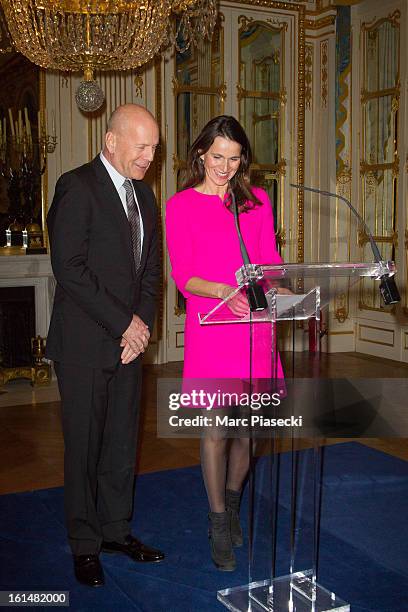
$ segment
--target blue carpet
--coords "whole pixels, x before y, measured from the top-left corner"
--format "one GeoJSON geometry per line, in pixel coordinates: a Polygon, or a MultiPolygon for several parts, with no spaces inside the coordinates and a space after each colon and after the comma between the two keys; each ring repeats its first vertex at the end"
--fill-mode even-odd
{"type": "MultiPolygon", "coordinates": [[[[63,492],[61,488],[0,496],[0,589],[5,590],[70,590],[70,611],[123,610],[146,612],[199,612],[225,610],[216,600],[216,590],[247,583],[247,546],[237,550],[238,569],[235,573],[224,574],[217,571],[210,560],[207,537],[206,500],[199,467],[145,474],[137,478],[134,532],[144,541],[161,548],[167,553],[165,562],[155,565],[135,564],[125,557],[102,555],[106,581],[105,588],[93,590],[78,585],[73,576],[63,521],[63,492]]],[[[319,582],[351,603],[353,612],[408,612],[408,526],[408,463],[355,443],[348,443],[327,447],[325,455],[319,582]]],[[[289,456],[284,454],[281,460],[280,524],[278,542],[278,573],[286,573],[289,556],[287,542],[290,521],[288,487],[290,468],[289,456]]],[[[311,509],[309,495],[299,497],[300,521],[307,531],[311,509]]],[[[267,462],[261,460],[258,466],[260,484],[267,462]]],[[[311,457],[309,451],[302,451],[301,456],[305,466],[311,457]]],[[[246,506],[244,499],[243,519],[245,522],[246,506]]],[[[305,491],[309,489],[306,476],[305,491]]]]}

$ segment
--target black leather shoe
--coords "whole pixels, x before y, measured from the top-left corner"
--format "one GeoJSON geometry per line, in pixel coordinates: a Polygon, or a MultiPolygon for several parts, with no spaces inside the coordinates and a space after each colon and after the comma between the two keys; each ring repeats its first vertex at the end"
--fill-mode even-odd
{"type": "Polygon", "coordinates": [[[104,579],[103,569],[100,563],[98,556],[94,554],[88,555],[73,555],[74,564],[74,568],[76,579],[82,584],[93,587],[103,586],[105,582],[104,579]]]}
{"type": "Polygon", "coordinates": [[[164,554],[158,550],[147,546],[131,535],[128,535],[124,543],[102,541],[102,551],[109,553],[121,553],[126,555],[135,561],[140,562],[158,562],[164,559],[164,554]]]}

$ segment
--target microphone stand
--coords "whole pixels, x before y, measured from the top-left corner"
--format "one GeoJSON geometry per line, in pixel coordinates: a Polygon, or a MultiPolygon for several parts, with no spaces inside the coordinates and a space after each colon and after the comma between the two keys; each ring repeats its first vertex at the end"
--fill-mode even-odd
{"type": "MultiPolygon", "coordinates": [[[[336,198],[346,203],[346,204],[363,227],[368,237],[374,257],[376,263],[384,265],[380,252],[372,234],[368,226],[364,220],[348,199],[338,194],[324,190],[308,187],[304,185],[291,183],[290,186],[300,190],[308,191],[322,195],[336,198]]],[[[380,276],[380,291],[385,305],[389,305],[397,303],[401,300],[400,296],[394,277],[389,274],[385,273],[380,276]]]]}
{"type": "MultiPolygon", "coordinates": [[[[246,288],[247,297],[251,312],[266,310],[267,306],[267,302],[265,294],[262,287],[257,283],[255,279],[250,279],[246,288]]],[[[238,209],[233,191],[230,191],[235,222],[237,232],[240,246],[241,253],[244,264],[248,266],[251,265],[246,247],[243,240],[239,224],[238,209]]]]}

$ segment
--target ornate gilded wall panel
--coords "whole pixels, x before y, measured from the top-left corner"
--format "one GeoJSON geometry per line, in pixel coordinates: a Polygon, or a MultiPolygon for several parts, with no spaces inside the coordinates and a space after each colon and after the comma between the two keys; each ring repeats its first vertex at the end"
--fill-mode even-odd
{"type": "Polygon", "coordinates": [[[324,40],[320,42],[320,54],[321,76],[321,108],[326,110],[328,102],[328,48],[329,44],[328,40],[324,40]]]}
{"type": "MultiPolygon", "coordinates": [[[[338,7],[336,35],[336,96],[335,100],[336,108],[336,193],[351,200],[352,170],[351,166],[352,152],[352,58],[351,35],[351,14],[350,7],[338,7]]],[[[334,204],[335,208],[335,217],[334,221],[335,229],[335,244],[334,261],[350,261],[350,245],[352,238],[352,228],[355,224],[343,202],[336,200],[334,204]]],[[[347,282],[345,290],[335,297],[334,316],[339,323],[343,323],[349,318],[349,286],[347,282]]]]}
{"type": "Polygon", "coordinates": [[[305,45],[305,108],[309,110],[312,108],[313,80],[313,45],[309,43],[305,45]]]}

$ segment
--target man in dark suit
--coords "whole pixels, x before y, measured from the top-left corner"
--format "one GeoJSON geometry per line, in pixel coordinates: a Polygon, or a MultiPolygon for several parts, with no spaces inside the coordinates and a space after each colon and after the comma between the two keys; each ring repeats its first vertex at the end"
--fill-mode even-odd
{"type": "Polygon", "coordinates": [[[137,562],[159,561],[165,557],[161,552],[143,544],[130,534],[130,519],[132,514],[134,474],[141,381],[141,355],[147,346],[154,320],[160,275],[159,244],[155,199],[152,190],[142,180],[152,160],[159,141],[159,129],[153,116],[141,106],[130,104],[117,108],[109,120],[104,149],[93,161],[62,175],[57,182],[54,199],[47,218],[51,247],[51,261],[57,284],[45,356],[54,361],[62,402],[62,420],[65,448],[65,510],[69,541],[73,555],[75,574],[80,583],[98,587],[105,582],[98,552],[124,553],[137,562]]]}

